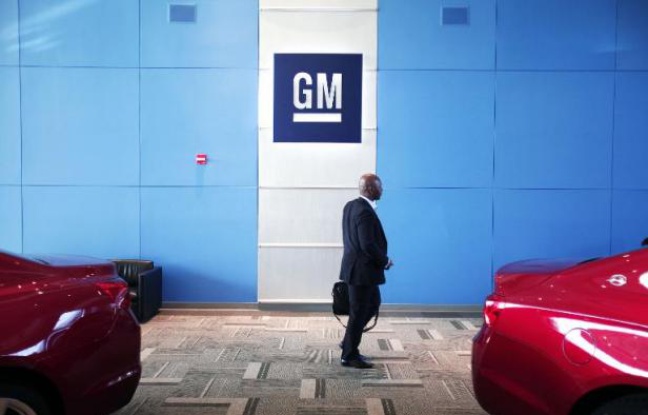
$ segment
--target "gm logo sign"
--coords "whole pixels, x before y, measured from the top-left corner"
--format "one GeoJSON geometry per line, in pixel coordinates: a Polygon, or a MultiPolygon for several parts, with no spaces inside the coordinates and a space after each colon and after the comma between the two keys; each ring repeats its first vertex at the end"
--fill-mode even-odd
{"type": "Polygon", "coordinates": [[[275,54],[274,79],[274,142],[324,142],[357,143],[361,142],[362,87],[362,54],[275,54]]]}

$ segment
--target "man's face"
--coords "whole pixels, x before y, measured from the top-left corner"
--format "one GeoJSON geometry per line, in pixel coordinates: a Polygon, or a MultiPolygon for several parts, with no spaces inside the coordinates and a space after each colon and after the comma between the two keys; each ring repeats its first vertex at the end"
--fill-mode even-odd
{"type": "Polygon", "coordinates": [[[376,179],[369,189],[370,195],[372,200],[380,200],[382,193],[383,190],[381,181],[378,179],[376,179]]]}

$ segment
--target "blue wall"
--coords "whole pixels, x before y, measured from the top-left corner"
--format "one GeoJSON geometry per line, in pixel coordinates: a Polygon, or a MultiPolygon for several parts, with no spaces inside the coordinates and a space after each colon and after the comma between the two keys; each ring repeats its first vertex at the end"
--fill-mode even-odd
{"type": "MultiPolygon", "coordinates": [[[[379,0],[378,169],[386,188],[380,211],[396,264],[384,289],[384,302],[436,304],[478,304],[490,289],[492,271],[506,262],[531,257],[604,255],[635,248],[648,232],[648,4],[644,0],[379,0]],[[441,6],[469,6],[469,26],[441,26],[441,6]]],[[[254,302],[257,297],[257,152],[258,2],[254,0],[197,0],[198,20],[195,24],[170,24],[167,19],[168,2],[123,0],[1,0],[0,5],[0,249],[30,253],[73,253],[105,257],[146,257],[165,266],[165,302],[254,302]],[[195,166],[194,154],[208,153],[210,165],[195,166]]]]}
{"type": "Polygon", "coordinates": [[[384,292],[384,301],[445,304],[478,303],[490,289],[492,272],[505,263],[524,258],[562,256],[599,256],[635,248],[648,233],[648,64],[648,3],[644,0],[381,0],[379,17],[378,148],[378,172],[384,180],[385,197],[380,210],[396,263],[384,292]],[[469,26],[441,26],[441,6],[469,6],[469,26]]]}
{"type": "Polygon", "coordinates": [[[57,1],[41,0],[1,0],[0,5],[0,243],[1,249],[30,253],[75,253],[107,258],[141,257],[153,259],[164,266],[165,301],[191,302],[256,302],[257,212],[257,119],[258,1],[196,1],[199,16],[196,24],[168,23],[166,1],[100,0],[57,1]],[[196,166],[194,155],[207,152],[211,162],[206,166],[196,166]]]}

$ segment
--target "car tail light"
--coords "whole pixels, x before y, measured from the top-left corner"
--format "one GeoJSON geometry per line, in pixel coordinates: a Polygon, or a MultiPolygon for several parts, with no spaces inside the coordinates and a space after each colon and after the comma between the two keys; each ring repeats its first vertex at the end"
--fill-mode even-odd
{"type": "Polygon", "coordinates": [[[506,307],[502,297],[496,295],[492,295],[486,298],[484,306],[483,312],[485,324],[488,326],[492,326],[496,323],[500,316],[502,311],[506,307]]]}
{"type": "Polygon", "coordinates": [[[105,281],[96,283],[97,286],[102,294],[106,295],[114,302],[120,307],[127,309],[131,306],[131,298],[128,291],[128,287],[126,283],[120,280],[114,281],[105,281]]]}

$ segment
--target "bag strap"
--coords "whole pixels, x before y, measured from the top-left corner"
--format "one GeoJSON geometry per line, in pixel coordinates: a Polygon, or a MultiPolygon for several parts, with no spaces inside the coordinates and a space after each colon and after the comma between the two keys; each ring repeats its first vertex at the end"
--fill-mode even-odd
{"type": "MultiPolygon", "coordinates": [[[[363,332],[367,332],[373,329],[377,324],[378,319],[379,315],[379,312],[378,312],[374,315],[374,319],[373,324],[372,324],[368,326],[363,329],[363,332]]],[[[347,327],[338,316],[339,315],[334,314],[335,318],[339,321],[341,325],[345,328],[347,327]]]]}

